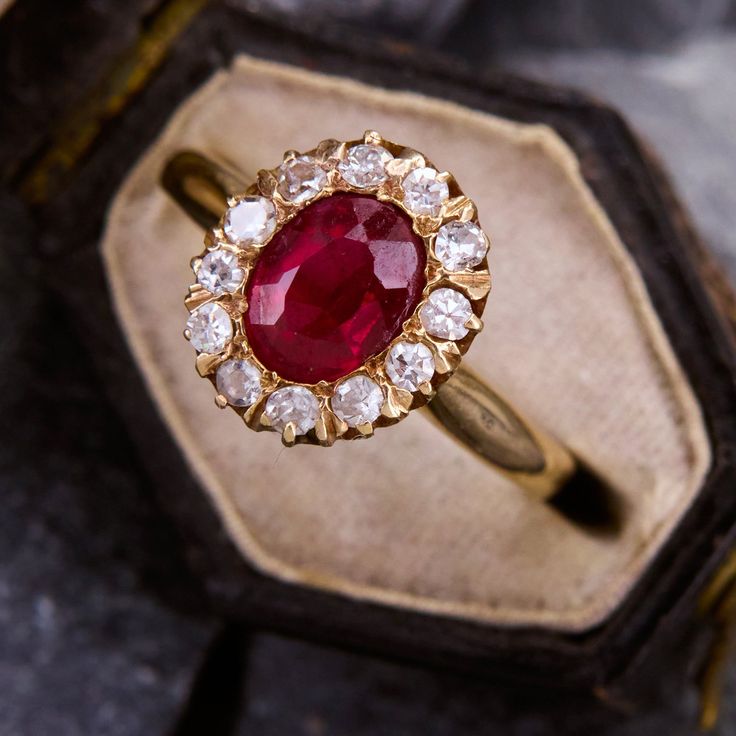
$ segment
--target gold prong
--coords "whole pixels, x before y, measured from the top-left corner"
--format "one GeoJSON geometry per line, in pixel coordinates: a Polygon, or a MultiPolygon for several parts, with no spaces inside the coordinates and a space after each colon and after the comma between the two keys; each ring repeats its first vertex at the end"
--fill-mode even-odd
{"type": "Polygon", "coordinates": [[[445,270],[443,265],[438,261],[436,261],[436,256],[433,252],[429,254],[427,269],[427,282],[428,286],[435,285],[445,277],[445,270]]]}
{"type": "Polygon", "coordinates": [[[403,179],[410,171],[416,168],[420,168],[426,166],[426,160],[423,155],[413,149],[405,148],[393,159],[386,164],[385,169],[387,173],[391,176],[403,179]]]}
{"type": "Polygon", "coordinates": [[[442,374],[450,373],[456,369],[461,360],[461,354],[456,344],[450,340],[445,342],[437,342],[435,345],[436,349],[435,354],[435,368],[437,373],[442,374]]]}
{"type": "Polygon", "coordinates": [[[322,416],[315,422],[315,435],[319,441],[323,443],[327,442],[329,435],[327,428],[327,424],[324,418],[322,416]]]}
{"type": "Polygon", "coordinates": [[[478,215],[477,208],[474,202],[468,198],[464,197],[466,201],[457,213],[457,217],[460,221],[465,222],[476,220],[478,215]]]}
{"type": "Polygon", "coordinates": [[[457,218],[465,221],[473,219],[475,215],[475,207],[472,201],[465,195],[452,198],[444,203],[442,213],[445,218],[457,218]]]}
{"type": "Polygon", "coordinates": [[[236,320],[242,316],[247,310],[248,305],[247,300],[243,297],[239,297],[236,295],[232,295],[230,299],[222,301],[221,305],[230,316],[232,319],[236,320]]]}
{"type": "Polygon", "coordinates": [[[412,148],[404,147],[396,158],[399,159],[409,161],[414,165],[411,167],[427,167],[427,161],[424,155],[412,148]]]}
{"type": "Polygon", "coordinates": [[[348,431],[349,427],[346,422],[345,422],[332,413],[331,415],[334,429],[336,437],[342,436],[348,431]]]}
{"type": "Polygon", "coordinates": [[[276,188],[277,182],[276,178],[270,170],[260,169],[257,174],[257,185],[260,192],[265,196],[272,196],[276,188]]]}
{"type": "Polygon", "coordinates": [[[383,143],[383,139],[379,132],[372,130],[365,130],[363,138],[365,144],[374,145],[380,145],[383,143]]]}
{"type": "Polygon", "coordinates": [[[300,156],[299,152],[293,149],[288,149],[290,150],[285,151],[283,157],[283,161],[286,162],[294,159],[300,156]]]}
{"type": "Polygon", "coordinates": [[[191,332],[189,329],[185,329],[183,332],[183,335],[187,341],[191,340],[191,332]]]}
{"type": "Polygon", "coordinates": [[[428,237],[437,231],[441,223],[441,218],[428,215],[416,215],[414,221],[415,229],[422,237],[428,237]]]}
{"type": "Polygon", "coordinates": [[[483,323],[481,319],[476,315],[472,314],[464,324],[470,330],[478,332],[483,328],[483,323]]]}
{"type": "Polygon", "coordinates": [[[198,283],[190,287],[189,294],[185,299],[185,306],[191,313],[203,304],[213,298],[213,295],[202,288],[198,283]]]}
{"type": "Polygon", "coordinates": [[[224,239],[224,234],[221,229],[218,227],[207,231],[205,235],[205,246],[209,249],[218,245],[218,242],[224,239]]]}
{"type": "Polygon", "coordinates": [[[200,267],[203,259],[197,256],[191,259],[190,264],[192,271],[196,274],[200,267]]]}
{"type": "Polygon", "coordinates": [[[360,424],[356,426],[356,430],[358,431],[361,436],[368,437],[373,434],[373,426],[371,422],[366,422],[360,424]]]}
{"type": "Polygon", "coordinates": [[[422,383],[418,386],[418,390],[423,396],[429,397],[433,395],[434,391],[431,382],[427,381],[422,383]]]}
{"type": "Polygon", "coordinates": [[[260,415],[259,420],[259,422],[261,426],[268,428],[272,428],[273,425],[265,412],[264,412],[260,415]]]}
{"type": "Polygon", "coordinates": [[[490,292],[491,286],[491,279],[490,274],[486,271],[474,271],[472,272],[448,274],[448,281],[453,284],[463,289],[472,300],[476,300],[484,298],[490,292]]]}
{"type": "Polygon", "coordinates": [[[436,179],[438,181],[447,183],[453,179],[452,174],[446,171],[442,171],[438,173],[436,179]]]}
{"type": "Polygon", "coordinates": [[[261,409],[262,402],[258,401],[249,407],[245,412],[242,417],[244,421],[249,427],[253,426],[253,422],[256,415],[261,409]]]}
{"type": "Polygon", "coordinates": [[[237,334],[232,338],[233,345],[238,347],[240,350],[244,359],[250,358],[251,352],[249,344],[247,338],[244,334],[237,334]]]}
{"type": "Polygon", "coordinates": [[[327,139],[320,142],[316,149],[315,158],[322,163],[326,162],[331,158],[340,158],[344,152],[346,144],[335,139],[327,139]]]}
{"type": "Polygon", "coordinates": [[[195,364],[199,375],[203,377],[213,372],[220,361],[220,355],[216,355],[205,353],[198,353],[195,364]]]}
{"type": "Polygon", "coordinates": [[[295,422],[288,422],[284,428],[282,434],[282,441],[285,446],[290,447],[294,445],[296,438],[296,430],[297,428],[295,422]]]}
{"type": "Polygon", "coordinates": [[[226,397],[218,393],[215,397],[215,403],[218,408],[223,409],[227,407],[228,403],[226,397]]]}
{"type": "MultiPolygon", "coordinates": [[[[327,446],[332,446],[337,438],[339,421],[337,418],[327,406],[323,405],[321,408],[320,415],[315,424],[315,435],[320,445],[327,446]]],[[[343,432],[347,430],[347,424],[344,429],[340,431],[343,432]]]]}
{"type": "Polygon", "coordinates": [[[391,419],[397,419],[406,415],[411,407],[412,399],[411,393],[403,389],[400,389],[393,385],[388,385],[386,393],[386,400],[382,408],[382,415],[391,419]]]}

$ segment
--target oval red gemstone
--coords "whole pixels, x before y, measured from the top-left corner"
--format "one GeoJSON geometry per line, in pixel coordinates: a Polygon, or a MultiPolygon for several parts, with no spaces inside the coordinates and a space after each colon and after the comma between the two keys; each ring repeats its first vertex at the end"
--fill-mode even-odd
{"type": "Polygon", "coordinates": [[[302,383],[336,380],[361,366],[368,358],[383,351],[401,331],[404,322],[416,308],[425,285],[426,250],[422,238],[414,233],[410,217],[392,204],[364,195],[339,193],[309,205],[283,227],[262,251],[247,286],[248,310],[244,316],[246,334],[255,355],[267,369],[275,371],[285,379],[302,383]]]}

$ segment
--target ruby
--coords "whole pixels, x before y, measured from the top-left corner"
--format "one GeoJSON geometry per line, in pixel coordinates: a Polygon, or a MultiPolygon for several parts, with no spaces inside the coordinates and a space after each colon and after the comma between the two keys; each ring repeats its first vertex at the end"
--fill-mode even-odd
{"type": "Polygon", "coordinates": [[[266,368],[291,381],[308,384],[335,380],[357,369],[369,358],[382,352],[402,330],[403,324],[416,308],[425,285],[426,248],[422,238],[414,233],[410,217],[393,204],[380,201],[369,195],[338,193],[307,206],[280,230],[263,250],[253,270],[247,288],[248,310],[244,317],[245,331],[255,355],[266,368]]]}

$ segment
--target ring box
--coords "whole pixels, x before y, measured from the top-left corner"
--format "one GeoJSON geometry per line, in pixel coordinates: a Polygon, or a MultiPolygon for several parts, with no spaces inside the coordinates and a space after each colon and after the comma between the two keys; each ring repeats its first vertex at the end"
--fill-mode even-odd
{"type": "Polygon", "coordinates": [[[177,40],[164,65],[104,128],[92,152],[72,171],[68,184],[39,206],[56,225],[53,270],[66,273],[61,295],[81,327],[91,355],[151,474],[159,501],[179,526],[188,560],[202,581],[208,606],[224,615],[304,637],[506,679],[631,695],[667,649],[693,629],[699,597],[734,545],[735,413],[732,296],[693,233],[660,168],[614,111],[575,93],[499,74],[479,79],[443,60],[379,46],[369,49],[281,28],[219,5],[201,12],[177,40]],[[284,452],[274,435],[248,433],[232,412],[217,412],[209,384],[197,377],[192,350],[181,337],[189,258],[201,249],[202,235],[166,197],[157,180],[169,154],[186,147],[229,162],[249,174],[276,164],[286,148],[309,149],[323,138],[353,139],[369,128],[424,151],[443,169],[451,170],[478,205],[481,222],[493,241],[490,261],[494,282],[484,329],[467,358],[471,367],[570,447],[609,487],[611,524],[586,524],[584,496],[553,506],[533,502],[418,415],[363,442],[327,449],[300,446],[284,452]]]}

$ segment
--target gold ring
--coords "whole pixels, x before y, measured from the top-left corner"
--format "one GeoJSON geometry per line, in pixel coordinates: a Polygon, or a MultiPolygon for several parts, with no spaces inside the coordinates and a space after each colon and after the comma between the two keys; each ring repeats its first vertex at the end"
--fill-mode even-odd
{"type": "Polygon", "coordinates": [[[303,443],[330,447],[337,440],[364,438],[405,418],[412,410],[426,406],[437,421],[462,443],[539,498],[550,498],[571,478],[577,466],[573,457],[557,440],[522,417],[476,376],[459,364],[483,325],[481,318],[491,286],[487,257],[489,241],[479,224],[477,209],[450,173],[437,170],[423,154],[367,131],[362,139],[344,142],[329,139],[304,154],[288,150],[277,168],[260,171],[250,186],[239,172],[192,152],[180,152],[167,161],[161,184],[194,220],[207,229],[204,251],[190,261],[196,279],[184,301],[190,313],[184,335],[197,351],[196,369],[214,385],[216,405],[236,411],[251,429],[278,431],[285,446],[303,443]]]}

